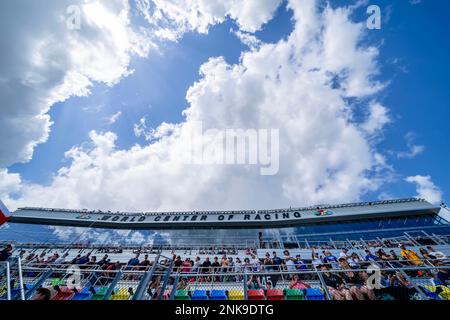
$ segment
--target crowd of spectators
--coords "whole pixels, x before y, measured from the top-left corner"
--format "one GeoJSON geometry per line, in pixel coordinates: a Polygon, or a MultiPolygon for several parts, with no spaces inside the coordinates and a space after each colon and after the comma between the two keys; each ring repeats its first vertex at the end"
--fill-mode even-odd
{"type": "MultiPolygon", "coordinates": [[[[245,250],[245,258],[229,254],[227,250],[217,251],[222,256],[188,256],[184,258],[180,255],[174,254],[172,259],[164,259],[158,263],[158,268],[173,268],[170,272],[172,276],[179,274],[177,289],[188,289],[192,282],[242,282],[245,277],[248,289],[275,289],[280,279],[288,281],[291,289],[308,289],[311,281],[320,281],[325,285],[330,296],[336,300],[368,299],[372,300],[381,297],[400,299],[415,292],[414,285],[409,281],[409,277],[433,277],[437,284],[450,285],[449,270],[450,259],[432,246],[420,247],[418,252],[401,244],[397,253],[393,250],[379,248],[375,251],[368,247],[357,252],[342,248],[338,254],[333,254],[334,250],[312,248],[310,256],[292,255],[289,250],[284,250],[281,256],[275,251],[265,253],[263,257],[258,257],[256,249],[245,250]],[[374,267],[380,270],[379,288],[369,287],[369,278],[373,273],[374,267]]],[[[91,251],[69,258],[69,253],[47,252],[45,250],[40,253],[20,250],[19,255],[25,265],[44,267],[49,266],[59,266],[63,268],[74,264],[83,269],[94,268],[100,271],[98,276],[108,279],[113,278],[117,270],[125,270],[125,279],[138,280],[139,276],[133,275],[131,271],[147,271],[154,263],[147,254],[137,253],[128,262],[112,261],[107,253],[99,260],[91,251]]],[[[154,296],[160,294],[161,276],[155,276],[147,289],[149,295],[154,296]]],[[[6,261],[12,256],[13,248],[12,244],[7,244],[0,252],[0,261],[6,261]]],[[[46,292],[40,294],[45,298],[46,292]]]]}

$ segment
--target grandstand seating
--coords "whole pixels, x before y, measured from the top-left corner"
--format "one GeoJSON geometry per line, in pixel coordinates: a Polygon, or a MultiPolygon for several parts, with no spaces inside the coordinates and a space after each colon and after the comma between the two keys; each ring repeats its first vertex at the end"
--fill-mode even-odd
{"type": "MultiPolygon", "coordinates": [[[[292,258],[299,254],[307,267],[304,269],[290,270],[286,267],[276,271],[277,276],[273,279],[269,279],[276,272],[261,265],[267,252],[272,257],[272,250],[283,260],[285,249],[263,249],[249,248],[245,250],[236,250],[231,254],[226,254],[227,258],[232,257],[235,262],[238,256],[242,261],[248,257],[251,262],[247,266],[241,265],[239,276],[236,271],[228,271],[221,266],[216,269],[217,275],[197,273],[181,273],[176,269],[172,269],[163,264],[159,264],[155,274],[165,278],[161,280],[164,299],[189,300],[245,300],[245,278],[252,274],[259,275],[261,282],[259,290],[247,290],[248,300],[324,300],[333,298],[326,292],[323,280],[318,277],[318,270],[313,268],[311,260],[312,249],[289,249],[289,254],[292,258]],[[311,288],[303,290],[289,288],[293,273],[304,277],[303,282],[307,283],[311,288]],[[171,297],[172,289],[177,277],[188,278],[190,290],[176,290],[171,297]],[[255,265],[259,259],[260,266],[255,265]]],[[[110,271],[95,264],[91,265],[78,264],[82,276],[76,290],[67,289],[68,273],[65,269],[72,265],[70,261],[78,255],[82,256],[90,253],[100,260],[104,254],[98,249],[71,247],[53,248],[36,245],[22,254],[24,283],[27,289],[31,289],[47,270],[52,268],[53,274],[42,282],[42,286],[57,290],[52,300],[103,300],[116,274],[114,270],[110,271]],[[59,265],[48,263],[28,263],[24,257],[32,252],[46,259],[50,257],[56,252],[60,254],[67,253],[66,263],[59,265]],[[95,290],[89,290],[93,286],[95,290]]],[[[349,253],[355,253],[363,260],[366,254],[365,249],[369,249],[375,254],[379,247],[398,255],[396,266],[386,266],[394,273],[403,268],[411,285],[405,291],[398,288],[376,292],[377,299],[423,299],[420,293],[433,300],[450,300],[450,289],[436,277],[436,269],[441,267],[448,269],[450,262],[448,258],[441,260],[439,267],[424,259],[425,264],[418,268],[401,257],[400,248],[389,246],[363,246],[363,241],[359,244],[352,242],[355,247],[349,249],[349,253]],[[421,268],[428,268],[428,270],[418,270],[421,268]],[[418,269],[411,272],[411,268],[418,269]]],[[[132,270],[126,267],[127,262],[136,256],[136,249],[127,248],[118,253],[108,253],[111,267],[118,260],[123,276],[114,282],[110,300],[130,300],[143,278],[145,270],[132,270]]],[[[171,257],[180,255],[182,260],[189,258],[194,261],[198,255],[202,262],[208,255],[212,261],[215,255],[220,259],[225,254],[209,254],[207,250],[166,250],[161,253],[171,257]]],[[[441,252],[448,257],[450,253],[450,247],[446,242],[448,238],[443,237],[435,241],[441,243],[431,246],[437,251],[441,252]]],[[[12,298],[20,299],[20,292],[17,284],[11,288],[12,298]]],[[[332,255],[339,257],[342,249],[336,247],[328,250],[332,255]]],[[[426,246],[413,244],[408,247],[420,255],[420,249],[426,246]]],[[[6,290],[0,282],[0,299],[6,299],[6,290]]],[[[17,257],[23,248],[16,246],[12,258],[17,257]]],[[[155,264],[156,252],[148,255],[151,262],[155,264]]],[[[146,292],[145,299],[156,299],[146,292]]],[[[322,256],[322,249],[315,249],[322,256]]],[[[365,269],[369,263],[361,264],[365,269]]],[[[142,260],[144,253],[138,258],[142,260]]],[[[333,270],[338,273],[343,271],[333,270]]]]}
{"type": "Polygon", "coordinates": [[[56,295],[51,299],[53,300],[71,300],[73,299],[75,295],[74,291],[66,287],[56,287],[58,288],[57,291],[58,291],[56,295]]]}
{"type": "Polygon", "coordinates": [[[227,295],[225,290],[212,290],[210,293],[210,299],[213,300],[227,300],[227,295]]]}
{"type": "Polygon", "coordinates": [[[83,288],[81,292],[78,292],[74,295],[73,300],[91,300],[93,296],[92,291],[91,293],[90,288],[83,288]]]}
{"type": "Polygon", "coordinates": [[[111,299],[114,300],[129,300],[131,296],[129,290],[125,288],[120,288],[117,292],[113,293],[111,299]]]}
{"type": "Polygon", "coordinates": [[[208,300],[207,290],[195,290],[192,294],[192,300],[208,300]]]}
{"type": "Polygon", "coordinates": [[[187,290],[177,290],[175,294],[175,300],[191,300],[190,296],[189,295],[189,291],[187,290]]]}
{"type": "Polygon", "coordinates": [[[97,288],[94,288],[94,292],[95,292],[93,296],[93,300],[103,300],[107,292],[108,288],[106,287],[101,287],[97,288]]]}
{"type": "Polygon", "coordinates": [[[286,300],[305,300],[305,296],[303,290],[297,289],[287,289],[286,288],[285,293],[286,300]]]}
{"type": "Polygon", "coordinates": [[[306,289],[306,294],[307,300],[325,300],[325,297],[323,293],[321,288],[310,288],[306,289]]]}
{"type": "Polygon", "coordinates": [[[250,290],[252,289],[248,290],[248,300],[264,300],[265,298],[264,292],[262,289],[254,290],[250,290]]]}
{"type": "Polygon", "coordinates": [[[243,290],[239,289],[233,289],[229,291],[229,300],[243,300],[245,299],[244,292],[243,290]]]}
{"type": "Polygon", "coordinates": [[[267,300],[284,300],[284,295],[282,290],[273,289],[269,289],[266,294],[267,298],[267,300]]]}

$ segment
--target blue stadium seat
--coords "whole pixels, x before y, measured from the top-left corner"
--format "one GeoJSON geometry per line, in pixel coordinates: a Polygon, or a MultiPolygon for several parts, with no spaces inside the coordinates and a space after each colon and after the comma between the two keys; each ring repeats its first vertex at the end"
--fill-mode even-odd
{"type": "Polygon", "coordinates": [[[321,289],[322,288],[309,288],[306,290],[306,294],[307,300],[325,300],[325,297],[321,289]]]}
{"type": "Polygon", "coordinates": [[[208,296],[207,295],[206,290],[195,290],[192,295],[192,300],[208,300],[208,296]]]}
{"type": "Polygon", "coordinates": [[[212,290],[210,294],[210,299],[213,300],[227,300],[227,296],[225,290],[212,290]]]}
{"type": "Polygon", "coordinates": [[[93,295],[89,288],[85,288],[80,292],[76,293],[72,300],[91,300],[93,296],[93,295]]]}

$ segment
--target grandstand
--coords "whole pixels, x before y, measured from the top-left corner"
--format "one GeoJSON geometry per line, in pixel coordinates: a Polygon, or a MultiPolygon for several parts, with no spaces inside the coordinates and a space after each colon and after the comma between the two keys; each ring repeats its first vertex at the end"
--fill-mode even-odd
{"type": "Polygon", "coordinates": [[[3,248],[0,254],[0,300],[40,299],[67,300],[409,300],[448,300],[450,296],[449,280],[450,258],[450,224],[439,215],[441,208],[420,199],[396,200],[269,210],[170,212],[121,212],[35,208],[20,208],[11,214],[0,228],[0,241],[3,248]]]}

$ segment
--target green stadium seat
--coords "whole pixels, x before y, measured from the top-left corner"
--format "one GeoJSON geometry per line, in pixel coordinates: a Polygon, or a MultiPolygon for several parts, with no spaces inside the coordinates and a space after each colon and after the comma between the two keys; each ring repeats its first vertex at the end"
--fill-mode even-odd
{"type": "Polygon", "coordinates": [[[93,300],[103,300],[104,297],[108,289],[107,287],[98,287],[100,288],[95,288],[95,294],[93,296],[93,300]]]}
{"type": "Polygon", "coordinates": [[[61,286],[65,285],[65,280],[56,278],[51,280],[51,285],[54,286],[61,286]]]}
{"type": "Polygon", "coordinates": [[[285,292],[286,300],[305,300],[305,296],[303,290],[297,289],[286,289],[285,292]]]}
{"type": "Polygon", "coordinates": [[[175,296],[175,300],[190,300],[189,291],[187,290],[177,290],[175,296]]]}

